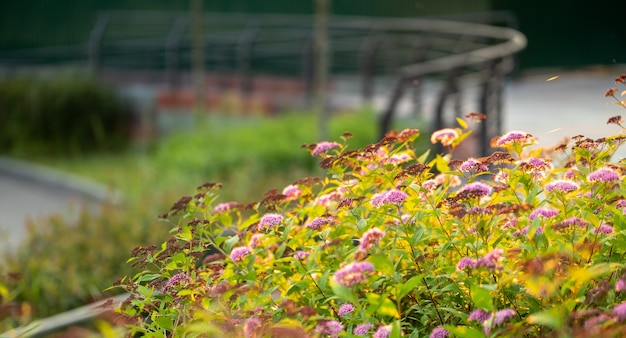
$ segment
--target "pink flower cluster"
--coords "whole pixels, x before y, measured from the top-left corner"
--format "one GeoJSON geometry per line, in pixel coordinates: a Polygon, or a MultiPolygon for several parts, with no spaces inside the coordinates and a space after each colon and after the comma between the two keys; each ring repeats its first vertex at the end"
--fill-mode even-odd
{"type": "Polygon", "coordinates": [[[390,326],[384,325],[386,326],[380,326],[377,330],[373,335],[372,338],[388,338],[391,334],[391,330],[390,326]]]}
{"type": "Polygon", "coordinates": [[[593,233],[596,234],[612,234],[613,232],[613,227],[607,224],[602,223],[598,228],[594,229],[593,233]]]}
{"type": "Polygon", "coordinates": [[[619,181],[620,179],[619,174],[614,170],[610,168],[606,167],[605,167],[590,173],[587,178],[590,182],[610,182],[619,181]]]}
{"type": "Polygon", "coordinates": [[[282,215],[272,213],[268,213],[263,216],[260,221],[258,225],[259,229],[265,229],[263,228],[269,229],[280,224],[283,220],[284,219],[282,215]]]}
{"type": "Polygon", "coordinates": [[[167,282],[164,287],[164,290],[167,290],[179,284],[191,282],[191,278],[186,275],[183,273],[178,273],[171,277],[167,282]]]}
{"type": "Polygon", "coordinates": [[[354,262],[348,264],[335,272],[334,277],[335,281],[345,286],[350,287],[359,284],[363,282],[367,279],[367,274],[374,271],[374,267],[371,263],[367,262],[354,262]]]}
{"type": "Polygon", "coordinates": [[[467,160],[462,163],[459,167],[459,170],[463,172],[469,172],[473,171],[480,172],[489,171],[488,166],[480,162],[473,158],[468,158],[467,160]]]}
{"type": "Polygon", "coordinates": [[[292,184],[285,187],[282,192],[282,195],[286,196],[289,199],[295,199],[299,197],[302,193],[298,186],[292,184]]]}
{"type": "Polygon", "coordinates": [[[231,250],[230,256],[231,260],[235,262],[239,262],[243,260],[251,251],[250,247],[245,246],[241,246],[243,247],[237,247],[231,250]]]}
{"type": "Polygon", "coordinates": [[[499,138],[496,142],[496,146],[502,147],[514,144],[529,145],[533,144],[537,141],[532,135],[522,131],[510,131],[499,138]]]}
{"type": "Polygon", "coordinates": [[[555,215],[559,215],[557,210],[543,207],[541,207],[532,211],[529,216],[529,220],[532,221],[536,218],[540,216],[547,218],[551,218],[557,216],[555,215]]]}
{"type": "Polygon", "coordinates": [[[339,308],[337,314],[339,317],[343,317],[353,312],[354,310],[354,306],[351,304],[342,304],[339,308]]]}
{"type": "Polygon", "coordinates": [[[449,336],[449,332],[442,327],[436,327],[431,333],[429,336],[429,338],[445,338],[449,336]]]}
{"type": "Polygon", "coordinates": [[[374,246],[378,244],[382,238],[384,236],[385,232],[377,228],[373,228],[364,233],[359,242],[359,251],[366,252],[374,246]]]}
{"type": "Polygon", "coordinates": [[[457,192],[457,196],[461,198],[478,198],[488,196],[492,192],[492,188],[488,185],[484,183],[480,182],[474,182],[465,185],[457,192]]]}
{"type": "Polygon", "coordinates": [[[447,146],[451,145],[459,136],[458,132],[454,129],[450,128],[443,128],[445,129],[438,130],[432,133],[430,141],[434,144],[440,142],[442,145],[447,146]]]}
{"type": "Polygon", "coordinates": [[[324,141],[324,142],[317,143],[313,151],[312,152],[312,156],[317,156],[329,150],[334,149],[340,147],[340,145],[336,142],[328,142],[324,141]]]}
{"type": "Polygon", "coordinates": [[[545,186],[545,190],[549,192],[555,191],[564,193],[574,191],[580,189],[579,185],[572,181],[568,180],[556,180],[554,181],[549,183],[545,186]]]}
{"type": "Polygon", "coordinates": [[[353,333],[356,335],[368,335],[369,330],[373,327],[373,325],[369,323],[366,323],[358,325],[354,328],[353,333]]]}
{"type": "Polygon", "coordinates": [[[403,203],[408,196],[407,194],[401,191],[396,189],[392,189],[387,191],[376,194],[372,197],[371,206],[378,207],[385,204],[392,204],[399,205],[403,203]]]}
{"type": "Polygon", "coordinates": [[[222,213],[228,211],[232,208],[239,204],[236,202],[224,202],[226,203],[221,203],[215,206],[214,209],[214,213],[222,213]]]}
{"type": "Polygon", "coordinates": [[[504,252],[500,249],[495,249],[490,252],[484,256],[478,259],[473,259],[469,257],[465,257],[460,260],[457,265],[457,270],[463,270],[466,268],[470,268],[474,269],[483,267],[489,269],[494,269],[498,267],[498,263],[504,252]]]}
{"type": "Polygon", "coordinates": [[[321,322],[321,323],[317,325],[316,330],[319,334],[324,335],[336,336],[343,332],[344,328],[342,324],[341,323],[337,321],[332,320],[330,321],[321,322]]]}
{"type": "Polygon", "coordinates": [[[319,230],[321,227],[332,223],[334,221],[330,218],[326,217],[317,217],[310,221],[306,226],[308,228],[315,230],[319,230]]]}

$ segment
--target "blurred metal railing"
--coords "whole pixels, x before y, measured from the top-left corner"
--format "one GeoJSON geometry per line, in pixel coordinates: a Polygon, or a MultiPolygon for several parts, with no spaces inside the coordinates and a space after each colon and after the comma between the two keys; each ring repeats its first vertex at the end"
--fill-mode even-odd
{"type": "MultiPolygon", "coordinates": [[[[435,79],[440,86],[433,114],[433,128],[439,129],[453,121],[446,113],[448,103],[454,104],[456,116],[461,114],[461,99],[469,85],[479,89],[474,100],[478,107],[474,109],[488,117],[481,127],[480,153],[486,153],[489,139],[501,132],[503,79],[515,67],[515,54],[526,46],[526,38],[514,28],[517,24],[514,16],[507,12],[485,12],[415,19],[395,18],[331,17],[329,30],[331,57],[331,74],[335,76],[346,74],[359,75],[361,103],[369,103],[376,94],[376,80],[382,76],[394,79],[391,91],[383,94],[389,97],[380,117],[380,135],[389,129],[397,113],[397,107],[408,88],[412,88],[415,105],[419,104],[422,94],[420,84],[426,79],[435,79]]],[[[151,81],[160,81],[174,88],[181,86],[191,69],[190,15],[186,12],[106,11],[99,13],[86,46],[55,47],[0,53],[0,64],[14,68],[47,62],[58,63],[69,59],[75,64],[82,64],[96,74],[104,76],[113,71],[149,73],[151,81]]],[[[313,20],[311,16],[293,15],[257,15],[217,13],[205,13],[203,17],[205,46],[205,69],[219,76],[218,87],[234,85],[244,94],[255,92],[254,77],[261,74],[277,74],[300,80],[305,102],[311,102],[314,61],[312,32],[313,20]]]]}

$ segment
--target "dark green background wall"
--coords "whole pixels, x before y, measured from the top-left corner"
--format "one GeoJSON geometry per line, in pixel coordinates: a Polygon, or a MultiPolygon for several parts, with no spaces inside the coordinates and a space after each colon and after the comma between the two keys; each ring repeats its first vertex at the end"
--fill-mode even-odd
{"type": "MultiPolygon", "coordinates": [[[[522,68],[563,66],[570,67],[593,64],[626,64],[626,0],[606,0],[601,2],[578,0],[367,0],[332,0],[333,14],[346,15],[400,16],[408,17],[489,10],[511,10],[517,15],[521,31],[526,34],[529,40],[528,48],[520,55],[522,68]]],[[[78,44],[86,42],[98,10],[124,9],[129,10],[188,10],[189,1],[155,0],[23,0],[0,2],[0,50],[34,47],[46,45],[78,44]]],[[[204,0],[204,9],[210,11],[269,13],[312,13],[314,0],[204,0]]]]}

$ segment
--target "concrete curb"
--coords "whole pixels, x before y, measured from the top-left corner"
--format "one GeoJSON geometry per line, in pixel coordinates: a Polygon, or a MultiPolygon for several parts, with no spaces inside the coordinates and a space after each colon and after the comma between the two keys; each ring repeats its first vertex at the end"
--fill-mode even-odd
{"type": "Polygon", "coordinates": [[[67,191],[86,199],[98,202],[108,202],[116,205],[122,203],[122,197],[120,193],[109,188],[95,181],[78,176],[70,174],[41,165],[31,163],[3,156],[0,156],[0,173],[22,180],[25,180],[39,184],[45,185],[54,189],[59,189],[67,191]]]}

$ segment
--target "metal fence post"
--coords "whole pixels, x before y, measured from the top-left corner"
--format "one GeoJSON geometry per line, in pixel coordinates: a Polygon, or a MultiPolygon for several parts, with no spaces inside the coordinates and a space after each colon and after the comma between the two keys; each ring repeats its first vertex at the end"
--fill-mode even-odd
{"type": "Polygon", "coordinates": [[[88,43],[88,56],[89,68],[92,73],[97,74],[100,70],[102,66],[102,43],[105,32],[109,23],[109,16],[100,14],[98,17],[93,29],[91,31],[88,43]]]}
{"type": "Polygon", "coordinates": [[[189,19],[187,15],[179,15],[170,30],[166,42],[166,73],[167,81],[171,88],[176,88],[180,83],[180,51],[182,38],[187,27],[189,19]]]}

